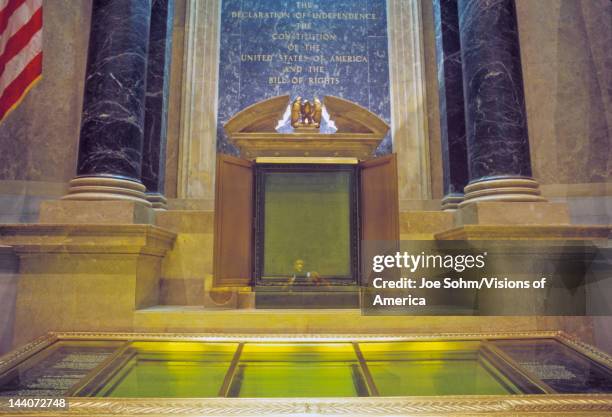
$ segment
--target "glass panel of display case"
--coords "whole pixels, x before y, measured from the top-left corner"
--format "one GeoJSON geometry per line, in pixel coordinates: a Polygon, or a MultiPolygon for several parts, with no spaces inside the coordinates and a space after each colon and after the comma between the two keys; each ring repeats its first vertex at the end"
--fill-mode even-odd
{"type": "Polygon", "coordinates": [[[264,172],[262,177],[264,194],[263,201],[263,265],[261,272],[261,280],[290,280],[294,283],[304,282],[317,284],[320,279],[333,278],[352,278],[351,261],[351,171],[319,172],[264,172]]]}
{"type": "Polygon", "coordinates": [[[346,342],[281,342],[275,343],[249,342],[157,341],[145,342],[107,341],[58,341],[0,374],[0,396],[23,397],[91,396],[129,398],[206,398],[222,396],[260,398],[394,396],[505,395],[525,393],[612,393],[612,369],[555,339],[508,339],[488,341],[407,341],[350,343],[346,342]]]}
{"type": "Polygon", "coordinates": [[[520,389],[507,377],[493,366],[480,351],[480,341],[460,341],[456,342],[407,342],[385,343],[360,343],[359,345],[380,396],[419,396],[442,395],[504,395],[521,393],[520,389]]]}
{"type": "Polygon", "coordinates": [[[112,355],[123,342],[89,341],[60,341],[54,343],[0,376],[0,396],[11,397],[33,396],[39,398],[64,396],[74,386],[87,376],[92,371],[112,355]]]}
{"type": "Polygon", "coordinates": [[[612,370],[554,339],[528,339],[526,340],[497,340],[492,343],[521,367],[544,382],[558,393],[612,393],[612,370]]]}
{"type": "Polygon", "coordinates": [[[238,344],[232,343],[168,342],[134,342],[107,368],[111,371],[103,378],[98,378],[94,384],[100,387],[92,392],[95,396],[108,397],[152,397],[183,398],[216,397],[218,394],[238,344]]]}
{"type": "Polygon", "coordinates": [[[246,343],[228,393],[232,397],[354,397],[367,395],[367,387],[352,345],[348,343],[308,344],[252,344],[246,343]]]}

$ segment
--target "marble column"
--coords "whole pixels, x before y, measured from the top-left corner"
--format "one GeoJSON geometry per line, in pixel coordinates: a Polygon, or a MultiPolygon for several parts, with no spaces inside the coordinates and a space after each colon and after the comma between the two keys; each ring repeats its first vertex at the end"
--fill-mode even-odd
{"type": "Polygon", "coordinates": [[[464,196],[463,192],[468,180],[468,166],[466,142],[463,85],[461,55],[457,0],[434,0],[433,5],[435,29],[436,55],[438,78],[441,138],[442,151],[444,196],[442,200],[442,210],[455,210],[463,200],[464,196]]]}
{"type": "Polygon", "coordinates": [[[91,24],[77,167],[77,177],[70,182],[69,194],[63,199],[76,200],[125,200],[139,202],[147,206],[152,206],[146,199],[141,178],[147,57],[151,11],[151,0],[93,0],[91,24]]]}
{"type": "Polygon", "coordinates": [[[465,189],[465,199],[461,206],[478,201],[545,201],[540,195],[538,184],[532,177],[520,55],[515,5],[514,0],[458,0],[461,52],[466,118],[466,127],[469,169],[469,182],[465,189]]]}
{"type": "Polygon", "coordinates": [[[149,42],[145,107],[144,142],[142,168],[142,181],[147,190],[145,194],[155,209],[165,209],[167,202],[164,195],[165,165],[169,90],[172,40],[173,10],[174,0],[152,0],[151,18],[149,42]]]}

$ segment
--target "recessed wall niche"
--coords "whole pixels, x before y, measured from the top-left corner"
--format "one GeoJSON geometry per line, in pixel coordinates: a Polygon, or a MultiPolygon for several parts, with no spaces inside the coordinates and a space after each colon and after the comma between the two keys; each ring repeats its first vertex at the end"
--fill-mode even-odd
{"type": "MultiPolygon", "coordinates": [[[[267,62],[250,61],[250,70],[241,83],[249,86],[248,94],[242,93],[243,100],[241,104],[235,76],[222,62],[240,63],[240,49],[219,46],[227,34],[235,43],[239,35],[228,35],[220,17],[232,12],[238,2],[215,0],[205,1],[187,0],[185,44],[183,65],[177,194],[178,199],[191,199],[190,206],[213,210],[215,189],[215,162],[218,136],[223,134],[219,131],[217,113],[224,111],[228,118],[248,105],[266,98],[293,91],[290,87],[269,88],[269,79],[260,80],[252,75],[267,62]],[[225,82],[233,91],[224,98],[225,87],[217,85],[225,82]],[[227,60],[220,53],[233,54],[227,60]]],[[[367,41],[351,38],[356,52],[336,54],[368,56],[368,63],[362,62],[352,63],[338,62],[335,67],[329,67],[332,71],[351,66],[368,72],[371,79],[379,80],[368,89],[375,101],[381,104],[378,108],[372,105],[370,96],[352,100],[361,104],[391,123],[390,137],[382,148],[385,152],[394,151],[402,163],[398,165],[399,197],[401,201],[430,199],[429,155],[425,98],[420,2],[416,0],[391,0],[385,1],[340,2],[339,12],[375,13],[380,19],[371,19],[368,32],[381,35],[369,37],[367,41]],[[385,50],[387,57],[370,58],[367,52],[385,50]],[[369,50],[368,42],[382,42],[383,38],[387,39],[380,48],[369,50]],[[386,24],[386,34],[381,28],[386,24]]],[[[365,90],[360,84],[338,86],[339,92],[334,93],[331,86],[304,85],[305,96],[310,97],[317,93],[343,96],[344,92],[355,94],[352,90],[365,90]]],[[[275,2],[242,2],[252,4],[256,11],[273,10],[275,2]]],[[[320,34],[329,30],[312,27],[303,33],[320,34]]],[[[297,2],[290,1],[287,10],[297,12],[297,2]]],[[[288,27],[278,31],[292,33],[297,31],[288,27]]],[[[341,35],[355,36],[346,29],[341,35]]],[[[307,71],[310,63],[304,63],[302,71],[307,71]]],[[[250,55],[257,55],[259,51],[255,50],[250,55]]]]}

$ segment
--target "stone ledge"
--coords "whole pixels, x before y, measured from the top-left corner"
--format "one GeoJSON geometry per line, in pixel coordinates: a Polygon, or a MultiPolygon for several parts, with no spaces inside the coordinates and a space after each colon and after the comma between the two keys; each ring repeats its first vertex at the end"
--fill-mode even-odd
{"type": "Polygon", "coordinates": [[[563,203],[533,202],[502,202],[484,201],[482,202],[475,202],[459,208],[455,213],[455,226],[476,224],[481,225],[521,225],[532,224],[536,225],[565,224],[570,224],[569,210],[567,204],[563,203]]]}
{"type": "Polygon", "coordinates": [[[96,224],[154,224],[154,213],[153,209],[135,201],[107,200],[99,200],[95,201],[81,200],[48,200],[41,203],[40,209],[39,222],[46,224],[83,224],[87,225],[96,224]]]}
{"type": "Polygon", "coordinates": [[[543,196],[547,198],[566,197],[595,197],[612,196],[612,182],[601,182],[599,183],[587,183],[565,184],[540,184],[540,188],[543,196]]]}
{"type": "Polygon", "coordinates": [[[581,240],[610,239],[612,232],[612,225],[538,225],[467,225],[435,234],[434,236],[436,240],[581,240]]]}
{"type": "Polygon", "coordinates": [[[6,245],[13,246],[17,254],[28,253],[101,253],[142,254],[158,256],[163,256],[172,246],[176,237],[174,233],[156,226],[148,225],[123,224],[119,225],[85,224],[0,224],[0,245],[6,245]]]}
{"type": "Polygon", "coordinates": [[[453,227],[453,212],[433,211],[406,211],[404,212],[400,212],[400,235],[404,235],[412,237],[419,236],[433,238],[433,234],[447,230],[453,227]]]}
{"type": "MultiPolygon", "coordinates": [[[[267,334],[309,334],[313,335],[332,334],[391,334],[398,335],[410,333],[430,334],[435,333],[453,333],[459,329],[463,332],[487,332],[528,331],[569,329],[573,323],[581,325],[590,318],[564,316],[548,317],[544,320],[538,316],[364,316],[360,309],[243,309],[227,310],[206,308],[199,306],[154,306],[134,311],[133,332],[188,332],[230,334],[234,333],[267,334]]],[[[579,326],[571,332],[586,340],[589,340],[588,330],[579,326]]]]}

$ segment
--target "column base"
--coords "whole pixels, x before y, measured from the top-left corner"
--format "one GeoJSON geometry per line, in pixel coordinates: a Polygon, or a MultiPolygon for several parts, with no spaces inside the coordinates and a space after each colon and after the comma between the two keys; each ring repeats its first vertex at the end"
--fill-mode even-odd
{"type": "Polygon", "coordinates": [[[464,195],[460,193],[451,193],[444,196],[441,202],[441,210],[445,211],[449,211],[456,210],[459,206],[459,205],[464,199],[464,195]]]}
{"type": "Polygon", "coordinates": [[[141,183],[136,181],[119,178],[99,176],[90,176],[88,177],[77,177],[70,181],[70,187],[67,195],[61,198],[65,200],[79,200],[92,201],[109,200],[130,201],[142,204],[147,207],[153,206],[147,199],[145,193],[145,186],[141,183]]]}
{"type": "Polygon", "coordinates": [[[490,177],[473,182],[467,185],[464,190],[465,194],[464,201],[459,204],[460,208],[475,202],[493,201],[516,202],[544,202],[547,200],[541,196],[538,182],[531,178],[527,177],[490,177]]]}
{"type": "Polygon", "coordinates": [[[152,207],[156,210],[167,210],[168,207],[167,200],[163,194],[159,193],[146,193],[146,199],[151,203],[152,207]]]}

